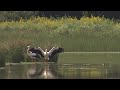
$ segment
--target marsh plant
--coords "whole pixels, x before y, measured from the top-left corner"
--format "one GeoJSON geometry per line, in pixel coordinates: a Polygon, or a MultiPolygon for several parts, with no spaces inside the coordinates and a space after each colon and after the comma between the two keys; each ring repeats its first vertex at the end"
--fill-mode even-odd
{"type": "Polygon", "coordinates": [[[107,52],[116,51],[120,51],[120,46],[119,48],[120,42],[120,23],[103,17],[95,17],[91,16],[93,17],[81,17],[80,19],[68,17],[62,17],[57,19],[44,17],[33,17],[27,20],[22,19],[22,18],[18,21],[8,21],[0,22],[0,46],[4,48],[0,51],[1,52],[0,54],[1,55],[4,57],[0,57],[1,58],[5,57],[6,61],[12,62],[16,62],[27,61],[28,58],[26,54],[27,45],[34,46],[32,47],[36,47],[40,46],[42,49],[49,48],[50,48],[54,46],[58,46],[62,47],[68,52],[88,52],[99,51],[97,52],[103,51],[107,52]],[[2,53],[5,49],[6,50],[6,54],[2,53]]]}

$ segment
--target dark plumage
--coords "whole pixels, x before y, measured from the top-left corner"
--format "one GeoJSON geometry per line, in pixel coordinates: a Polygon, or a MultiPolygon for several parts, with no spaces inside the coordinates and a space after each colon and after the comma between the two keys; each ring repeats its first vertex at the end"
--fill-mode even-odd
{"type": "Polygon", "coordinates": [[[49,58],[51,58],[55,56],[56,54],[64,52],[64,49],[59,47],[56,47],[58,48],[54,48],[50,53],[49,51],[49,58]]]}
{"type": "Polygon", "coordinates": [[[43,53],[37,48],[31,48],[27,51],[31,51],[30,52],[38,54],[42,56],[43,57],[44,57],[43,53]]]}
{"type": "MultiPolygon", "coordinates": [[[[38,48],[33,48],[29,46],[28,47],[27,52],[28,56],[32,59],[32,61],[36,59],[41,59],[41,57],[40,53],[41,53],[38,48]]],[[[42,54],[42,56],[43,56],[43,55],[42,54]]]]}

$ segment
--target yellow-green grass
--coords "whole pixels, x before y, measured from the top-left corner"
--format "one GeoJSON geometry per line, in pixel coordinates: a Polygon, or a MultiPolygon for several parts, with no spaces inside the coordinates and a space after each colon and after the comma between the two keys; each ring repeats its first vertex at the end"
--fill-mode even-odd
{"type": "Polygon", "coordinates": [[[22,58],[25,61],[27,61],[28,57],[26,54],[27,45],[34,46],[32,47],[37,47],[39,46],[44,49],[46,48],[50,48],[54,46],[59,46],[64,48],[66,50],[64,51],[75,52],[85,52],[92,51],[90,52],[96,51],[100,52],[101,51],[111,52],[112,51],[120,51],[120,45],[119,47],[120,41],[120,23],[116,22],[112,21],[114,20],[107,19],[103,17],[90,17],[92,18],[87,17],[83,17],[79,20],[75,18],[67,17],[58,18],[58,19],[42,17],[35,17],[28,20],[20,19],[20,21],[14,21],[10,22],[8,21],[4,22],[0,22],[0,45],[6,52],[7,53],[2,55],[5,56],[5,60],[8,62],[20,62],[22,58]]]}

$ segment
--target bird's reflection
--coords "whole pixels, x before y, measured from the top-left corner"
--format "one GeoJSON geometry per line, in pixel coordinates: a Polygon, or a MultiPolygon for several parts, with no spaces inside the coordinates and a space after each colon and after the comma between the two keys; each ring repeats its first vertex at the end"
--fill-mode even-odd
{"type": "Polygon", "coordinates": [[[41,75],[41,78],[50,79],[55,79],[55,77],[50,69],[51,69],[50,66],[51,65],[47,63],[44,65],[44,69],[41,75]]]}
{"type": "Polygon", "coordinates": [[[27,72],[27,78],[30,79],[55,79],[56,78],[53,74],[51,70],[50,65],[49,63],[45,63],[43,64],[39,65],[41,64],[32,64],[28,71],[27,72]]]}

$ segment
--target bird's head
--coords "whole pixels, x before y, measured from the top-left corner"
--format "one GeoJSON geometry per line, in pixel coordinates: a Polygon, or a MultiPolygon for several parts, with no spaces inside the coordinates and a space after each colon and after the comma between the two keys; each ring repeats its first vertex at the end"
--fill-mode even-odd
{"type": "Polygon", "coordinates": [[[27,48],[27,54],[30,54],[31,53],[30,48],[30,46],[27,46],[28,50],[27,48]]]}
{"type": "Polygon", "coordinates": [[[30,48],[30,46],[27,46],[27,52],[29,52],[30,48]]]}
{"type": "Polygon", "coordinates": [[[27,46],[27,48],[30,48],[30,46],[27,46]]]}
{"type": "Polygon", "coordinates": [[[33,52],[34,50],[34,48],[29,46],[26,47],[28,48],[27,51],[29,52],[33,52]]]}

